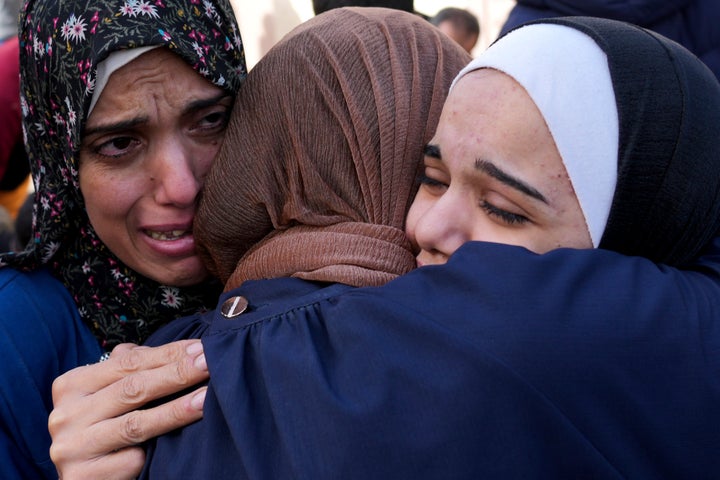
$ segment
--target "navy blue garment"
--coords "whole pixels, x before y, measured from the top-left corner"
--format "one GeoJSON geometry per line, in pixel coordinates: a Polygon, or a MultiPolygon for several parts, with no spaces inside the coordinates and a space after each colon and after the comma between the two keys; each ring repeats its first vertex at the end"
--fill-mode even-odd
{"type": "Polygon", "coordinates": [[[202,420],[151,443],[143,478],[362,479],[475,478],[717,478],[720,471],[720,240],[685,272],[603,250],[557,250],[540,256],[515,246],[470,242],[457,251],[446,266],[424,267],[380,287],[355,289],[341,285],[324,286],[296,279],[251,281],[221,297],[220,301],[242,294],[249,302],[250,310],[232,319],[217,312],[173,322],[151,337],[151,345],[189,337],[202,337],[211,376],[202,420]]]}
{"type": "Polygon", "coordinates": [[[80,318],[76,305],[65,287],[44,269],[28,273],[22,273],[10,268],[1,268],[0,273],[0,302],[3,314],[0,320],[0,362],[2,369],[0,380],[0,476],[3,480],[20,479],[46,479],[57,478],[57,472],[50,459],[49,450],[51,441],[47,426],[48,417],[52,407],[51,384],[56,377],[75,367],[98,361],[102,351],[96,339],[80,318]]]}
{"type": "Polygon", "coordinates": [[[712,70],[716,77],[720,80],[720,3],[716,0],[645,0],[625,1],[603,0],[518,0],[516,6],[511,10],[507,19],[501,30],[501,35],[513,28],[528,21],[543,18],[563,16],[591,16],[619,20],[635,24],[655,31],[679,43],[695,54],[712,70]]]}

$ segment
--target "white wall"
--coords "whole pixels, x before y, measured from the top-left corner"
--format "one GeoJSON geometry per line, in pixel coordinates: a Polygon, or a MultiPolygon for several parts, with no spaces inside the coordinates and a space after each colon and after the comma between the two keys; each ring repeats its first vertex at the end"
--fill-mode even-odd
{"type": "MultiPolygon", "coordinates": [[[[313,16],[312,0],[231,0],[237,16],[243,38],[248,66],[252,67],[271,46],[297,25],[313,16]]],[[[481,25],[481,37],[473,53],[476,54],[483,50],[496,36],[509,10],[514,4],[515,0],[414,0],[416,11],[432,16],[442,8],[449,6],[469,9],[479,18],[481,25]]]]}

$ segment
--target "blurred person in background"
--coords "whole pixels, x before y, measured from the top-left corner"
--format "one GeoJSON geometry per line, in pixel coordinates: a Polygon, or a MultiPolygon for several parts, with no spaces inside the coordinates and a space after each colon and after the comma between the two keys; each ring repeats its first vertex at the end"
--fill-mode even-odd
{"type": "Polygon", "coordinates": [[[21,0],[0,0],[0,43],[1,43],[17,34],[17,26],[21,0]]]}
{"type": "Polygon", "coordinates": [[[13,251],[17,249],[18,242],[13,221],[6,209],[0,205],[0,251],[4,252],[13,251]]]}
{"type": "Polygon", "coordinates": [[[469,53],[471,53],[479,38],[480,32],[480,25],[477,17],[468,10],[452,7],[448,7],[441,10],[434,16],[430,20],[432,24],[436,26],[442,31],[459,44],[469,53]]]}
{"type": "Polygon", "coordinates": [[[17,12],[11,17],[14,21],[12,30],[6,30],[7,10],[0,10],[3,20],[2,29],[10,35],[0,45],[0,206],[4,207],[13,219],[16,215],[25,198],[30,186],[30,168],[24,146],[21,119],[19,75],[19,41],[14,27],[17,20],[17,12]]]}

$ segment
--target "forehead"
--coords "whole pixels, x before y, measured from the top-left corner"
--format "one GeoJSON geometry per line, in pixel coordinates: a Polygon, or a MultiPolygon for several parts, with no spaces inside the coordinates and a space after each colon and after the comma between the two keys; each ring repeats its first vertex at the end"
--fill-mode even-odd
{"type": "Polygon", "coordinates": [[[163,103],[175,108],[180,108],[188,102],[221,93],[222,89],[213,84],[198,73],[177,55],[164,48],[156,48],[141,55],[114,71],[109,77],[88,120],[89,124],[117,113],[134,109],[144,109],[157,102],[163,103]]]}
{"type": "Polygon", "coordinates": [[[528,137],[533,137],[541,133],[547,133],[544,119],[536,105],[522,86],[511,77],[497,70],[486,68],[466,73],[456,84],[450,93],[438,127],[438,132],[449,126],[459,135],[468,135],[488,137],[502,136],[508,143],[513,139],[516,146],[527,143],[528,137]],[[520,137],[526,138],[526,142],[519,142],[520,137]]]}
{"type": "Polygon", "coordinates": [[[487,161],[513,175],[538,182],[537,185],[553,184],[553,178],[566,175],[563,163],[551,134],[540,111],[523,87],[510,76],[493,69],[483,69],[468,73],[459,80],[451,92],[439,123],[436,136],[430,142],[438,145],[442,153],[443,162],[454,172],[475,172],[474,164],[478,161],[487,161]]]}
{"type": "Polygon", "coordinates": [[[507,104],[519,105],[528,103],[534,104],[522,86],[510,76],[498,70],[491,68],[482,68],[467,73],[459,79],[456,85],[450,93],[451,97],[472,104],[474,108],[479,108],[489,100],[494,104],[501,101],[507,104]]]}
{"type": "Polygon", "coordinates": [[[194,80],[198,83],[210,83],[201,76],[181,58],[165,48],[155,48],[141,55],[114,71],[109,78],[105,89],[130,84],[134,82],[147,80],[156,81],[168,80],[172,82],[178,80],[185,82],[194,80]]]}

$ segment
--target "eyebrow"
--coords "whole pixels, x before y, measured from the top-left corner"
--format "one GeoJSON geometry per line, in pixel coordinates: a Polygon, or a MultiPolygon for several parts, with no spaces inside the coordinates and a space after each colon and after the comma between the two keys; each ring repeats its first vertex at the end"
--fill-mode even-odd
{"type": "Polygon", "coordinates": [[[96,134],[102,134],[110,132],[126,130],[142,124],[147,121],[147,116],[137,117],[123,121],[112,123],[103,124],[90,128],[86,127],[82,135],[83,139],[96,134]]]}
{"type": "Polygon", "coordinates": [[[226,99],[232,99],[232,95],[224,92],[213,97],[204,99],[199,99],[189,103],[183,110],[183,115],[191,113],[198,110],[216,105],[220,103],[226,99]]]}
{"type": "Polygon", "coordinates": [[[424,155],[442,161],[442,157],[441,155],[440,148],[436,145],[430,144],[426,144],[425,148],[424,149],[424,155]]]}
{"type": "MultiPolygon", "coordinates": [[[[90,128],[86,128],[82,135],[83,138],[92,135],[124,130],[133,128],[147,122],[148,116],[141,116],[118,122],[103,124],[90,128]]],[[[195,100],[186,105],[182,110],[181,115],[187,115],[199,110],[216,105],[220,103],[227,98],[231,98],[233,96],[224,92],[213,97],[195,100]]]]}
{"type": "Polygon", "coordinates": [[[510,175],[502,170],[494,164],[486,160],[479,159],[475,161],[475,168],[487,174],[501,182],[521,192],[546,204],[549,203],[545,197],[536,189],[519,179],[510,175]]]}
{"type": "MultiPolygon", "coordinates": [[[[548,200],[536,189],[519,179],[505,172],[490,161],[477,159],[474,166],[476,170],[483,172],[503,183],[525,194],[546,204],[549,204],[548,200]]],[[[440,147],[433,144],[427,144],[424,149],[424,155],[442,161],[442,156],[440,147]]]]}

